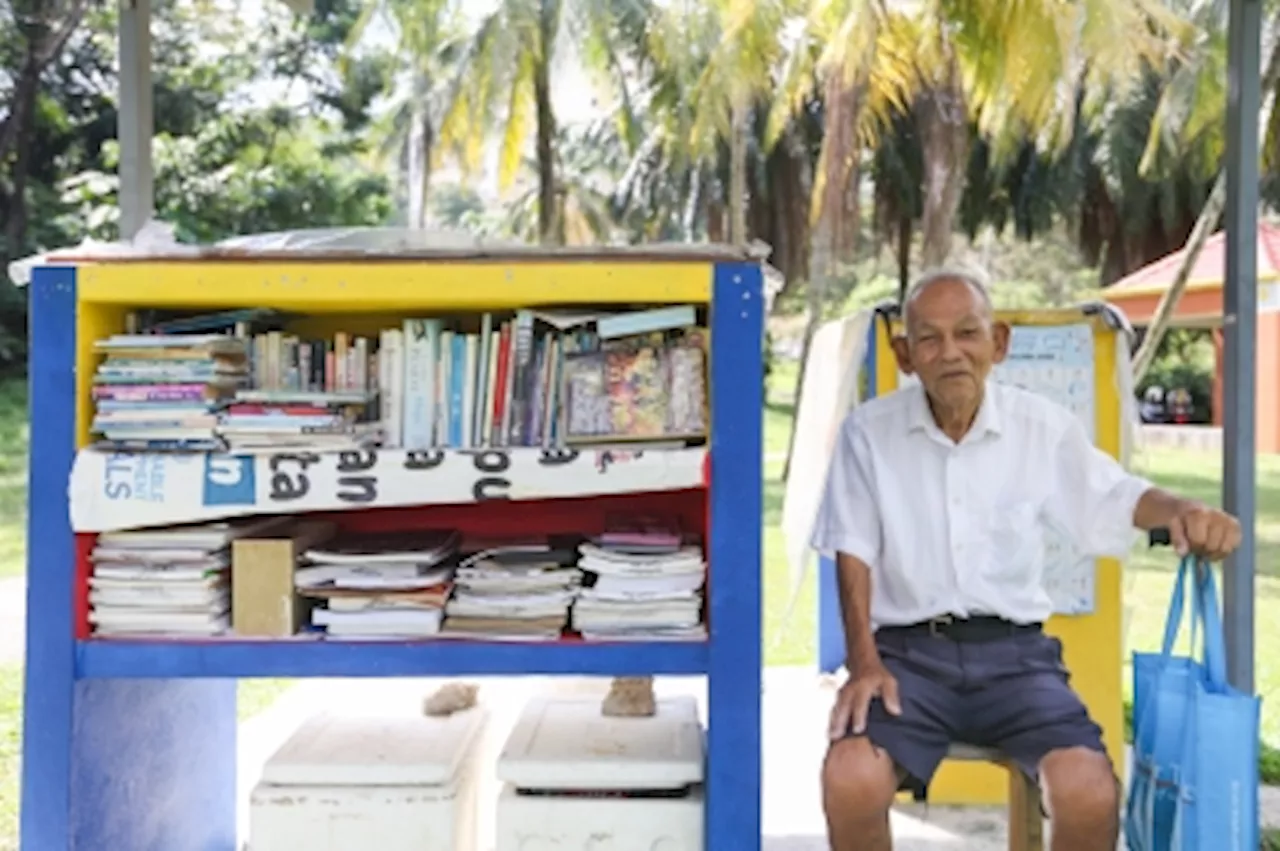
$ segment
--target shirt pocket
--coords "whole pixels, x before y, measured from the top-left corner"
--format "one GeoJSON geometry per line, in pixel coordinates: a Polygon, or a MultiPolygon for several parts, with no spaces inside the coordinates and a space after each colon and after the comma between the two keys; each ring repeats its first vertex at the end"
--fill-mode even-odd
{"type": "Polygon", "coordinates": [[[993,579],[1034,581],[1037,567],[1042,557],[1043,541],[1038,508],[1033,500],[1029,499],[1004,502],[995,506],[987,525],[987,575],[993,579]]]}

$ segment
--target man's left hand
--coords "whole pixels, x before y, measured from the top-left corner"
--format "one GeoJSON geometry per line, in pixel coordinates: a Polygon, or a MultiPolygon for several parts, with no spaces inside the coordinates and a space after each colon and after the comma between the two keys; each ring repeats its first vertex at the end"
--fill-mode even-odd
{"type": "Polygon", "coordinates": [[[1223,559],[1237,548],[1241,540],[1240,525],[1236,518],[1222,511],[1194,503],[1186,503],[1169,524],[1171,542],[1180,556],[1192,554],[1214,561],[1223,559]]]}

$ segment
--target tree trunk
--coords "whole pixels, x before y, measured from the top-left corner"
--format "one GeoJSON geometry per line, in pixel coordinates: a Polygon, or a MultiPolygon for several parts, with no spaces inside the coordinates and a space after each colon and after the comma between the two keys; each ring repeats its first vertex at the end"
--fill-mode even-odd
{"type": "Polygon", "coordinates": [[[25,192],[27,187],[33,138],[32,127],[43,71],[60,56],[70,36],[81,23],[87,0],[73,0],[63,7],[51,2],[25,2],[12,4],[15,19],[22,22],[19,27],[25,46],[25,58],[13,86],[8,114],[0,123],[0,174],[9,174],[7,197],[0,199],[5,221],[0,253],[7,259],[13,259],[23,251],[28,220],[25,192]]]}
{"type": "Polygon", "coordinates": [[[80,24],[86,7],[87,0],[72,0],[64,10],[59,10],[54,2],[31,2],[13,3],[14,19],[25,22],[19,28],[26,42],[26,58],[18,78],[14,81],[9,113],[0,123],[0,169],[17,145],[18,140],[28,134],[42,73],[62,52],[70,36],[80,24]]]}
{"type": "Polygon", "coordinates": [[[861,173],[856,160],[848,172],[843,200],[840,231],[837,235],[837,261],[844,264],[850,264],[854,262],[861,248],[861,173]]]}
{"type": "Polygon", "coordinates": [[[899,282],[898,291],[898,304],[903,306],[910,286],[910,254],[912,234],[913,229],[911,216],[904,212],[900,212],[897,224],[897,258],[899,282]]]}
{"type": "Polygon", "coordinates": [[[1132,366],[1134,384],[1140,382],[1152,363],[1161,340],[1166,332],[1193,268],[1208,237],[1220,219],[1226,200],[1226,185],[1225,172],[1220,172],[1216,182],[1187,241],[1184,257],[1168,289],[1163,293],[1154,313],[1145,337],[1134,358],[1132,366]]]}
{"type": "Polygon", "coordinates": [[[3,238],[4,253],[10,258],[21,256],[25,240],[28,217],[25,194],[28,182],[34,133],[26,133],[17,140],[8,199],[4,209],[5,220],[3,238]]]}
{"type": "Polygon", "coordinates": [[[30,136],[29,129],[39,88],[41,69],[35,65],[34,57],[29,56],[13,85],[13,91],[9,114],[0,126],[0,164],[5,163],[20,139],[30,136]]]}
{"type": "Polygon", "coordinates": [[[6,128],[19,128],[10,141],[8,150],[0,154],[0,166],[8,165],[0,171],[10,173],[2,208],[4,213],[3,251],[8,260],[20,256],[25,238],[27,215],[25,192],[27,186],[31,144],[33,135],[30,126],[38,93],[40,70],[36,68],[34,56],[29,56],[15,84],[15,94],[6,128]]]}
{"type": "Polygon", "coordinates": [[[724,243],[728,242],[725,222],[726,215],[723,203],[718,197],[712,197],[709,192],[706,204],[706,213],[708,240],[713,243],[724,243]]]}
{"type": "Polygon", "coordinates": [[[736,96],[733,107],[732,122],[730,137],[729,236],[730,243],[734,245],[746,245],[746,153],[748,126],[747,115],[748,111],[741,96],[736,96]]]}
{"type": "MultiPolygon", "coordinates": [[[[1132,367],[1134,384],[1140,382],[1153,361],[1161,339],[1165,334],[1207,237],[1220,218],[1226,201],[1226,170],[1220,170],[1216,181],[1188,238],[1183,259],[1170,286],[1161,297],[1142,344],[1134,358],[1132,367]]],[[[1262,76],[1261,87],[1264,100],[1262,111],[1263,116],[1269,116],[1276,107],[1274,96],[1280,81],[1280,40],[1273,46],[1262,76]]],[[[1259,132],[1265,135],[1269,122],[1262,121],[1259,132]]]]}
{"type": "Polygon", "coordinates": [[[554,142],[556,133],[556,121],[552,102],[551,65],[560,9],[560,0],[542,0],[539,21],[540,52],[534,71],[534,83],[536,114],[536,153],[539,188],[538,220],[540,241],[544,245],[560,245],[564,243],[563,224],[558,210],[559,194],[556,179],[556,168],[554,142]]]}
{"type": "Polygon", "coordinates": [[[408,218],[410,227],[416,229],[425,229],[428,216],[427,212],[428,190],[431,166],[432,134],[431,129],[424,105],[418,99],[413,107],[408,145],[408,218]]]}
{"type": "Polygon", "coordinates": [[[783,481],[787,481],[796,437],[794,417],[799,411],[812,341],[820,324],[831,280],[835,277],[838,262],[843,258],[843,239],[847,231],[845,219],[851,186],[855,199],[859,180],[858,159],[859,147],[855,132],[856,118],[859,108],[860,87],[855,81],[846,84],[843,73],[831,73],[825,85],[826,128],[819,160],[819,172],[813,181],[813,193],[810,216],[816,223],[811,237],[810,278],[807,290],[806,321],[802,341],[797,381],[793,395],[793,427],[790,432],[782,476],[783,481]]]}
{"type": "Polygon", "coordinates": [[[963,96],[958,85],[958,76],[953,70],[950,79],[927,90],[922,94],[917,106],[917,124],[921,137],[924,173],[922,223],[923,243],[923,266],[927,269],[945,264],[951,252],[954,221],[964,188],[969,148],[969,130],[963,96]]]}

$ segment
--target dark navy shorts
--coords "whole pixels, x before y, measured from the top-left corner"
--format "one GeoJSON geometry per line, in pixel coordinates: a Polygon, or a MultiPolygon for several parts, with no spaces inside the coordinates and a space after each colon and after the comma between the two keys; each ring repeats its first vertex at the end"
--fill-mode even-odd
{"type": "Polygon", "coordinates": [[[890,716],[879,699],[871,701],[866,734],[873,744],[887,753],[906,776],[902,786],[921,798],[952,742],[998,750],[1034,779],[1041,761],[1051,751],[1079,746],[1105,754],[1100,730],[1070,686],[1059,640],[1033,629],[982,641],[958,641],[921,631],[881,629],[875,637],[884,666],[898,681],[902,714],[890,716]]]}

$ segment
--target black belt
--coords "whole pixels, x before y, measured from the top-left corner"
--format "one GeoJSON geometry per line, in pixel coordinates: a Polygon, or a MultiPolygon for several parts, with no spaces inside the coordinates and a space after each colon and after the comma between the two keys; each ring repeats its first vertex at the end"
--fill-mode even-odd
{"type": "Polygon", "coordinates": [[[904,635],[926,635],[948,639],[958,642],[979,642],[996,640],[1021,634],[1039,633],[1042,629],[1042,623],[1019,624],[996,616],[979,615],[966,618],[944,616],[913,624],[880,627],[879,632],[904,635]]]}

